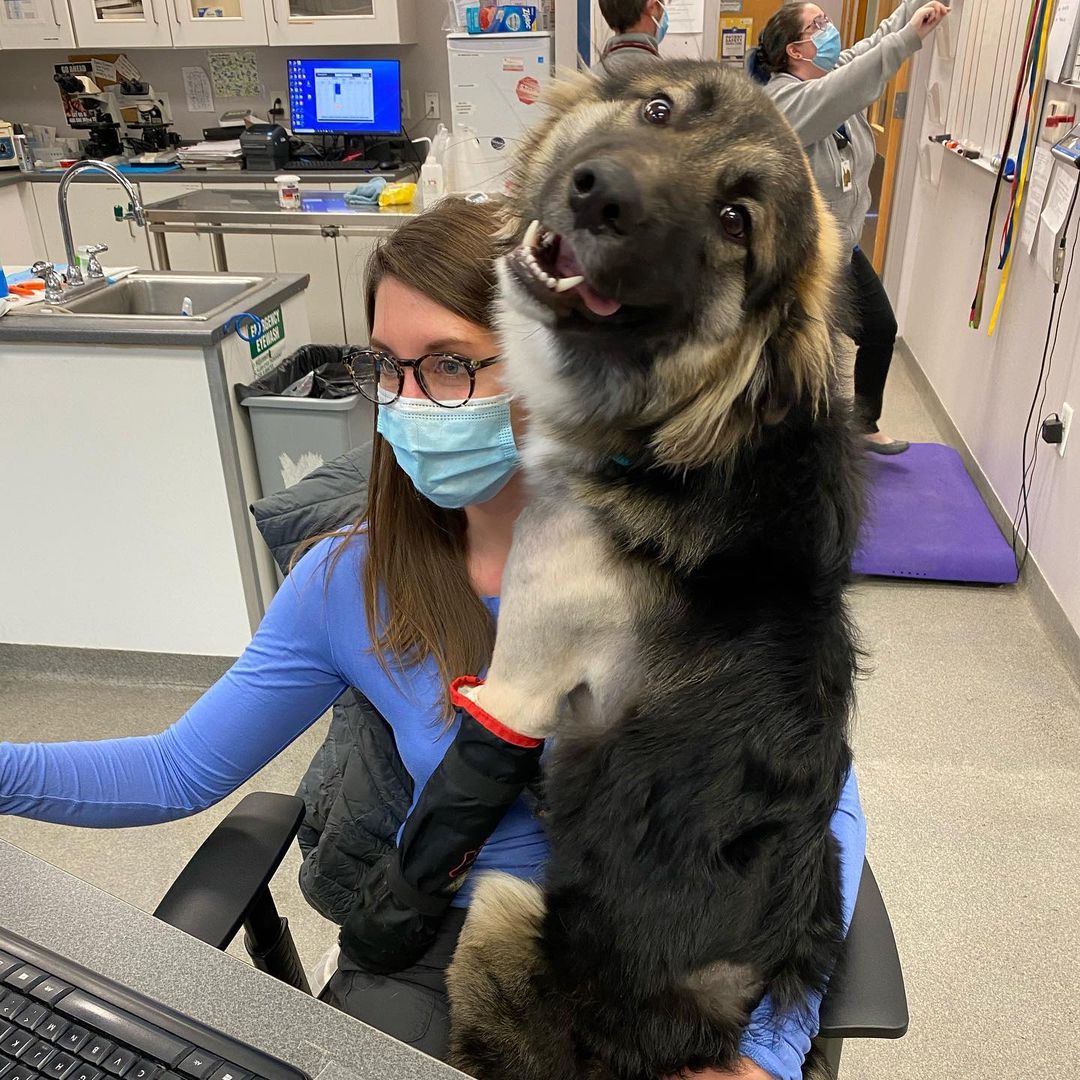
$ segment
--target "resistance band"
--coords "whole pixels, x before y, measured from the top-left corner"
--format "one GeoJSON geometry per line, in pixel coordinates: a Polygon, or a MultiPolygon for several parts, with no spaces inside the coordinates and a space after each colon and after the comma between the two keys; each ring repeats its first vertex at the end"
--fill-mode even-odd
{"type": "Polygon", "coordinates": [[[1028,66],[1037,18],[1040,10],[1045,8],[1045,0],[1031,0],[1023,53],[1017,79],[1009,121],[988,215],[981,266],[975,295],[969,315],[969,326],[976,329],[980,325],[985,287],[994,235],[994,224],[1001,185],[1008,159],[1008,150],[1011,144],[1028,66]]]}
{"type": "Polygon", "coordinates": [[[1044,74],[1046,54],[1046,42],[1050,23],[1049,12],[1049,0],[1043,0],[1039,16],[1039,46],[1032,58],[1031,67],[1031,84],[1029,90],[1029,106],[1017,160],[1018,167],[1023,156],[1022,168],[1017,168],[1020,174],[1008,220],[1007,233],[1004,242],[1005,254],[999,287],[987,333],[991,337],[995,331],[1009,280],[1014,250],[1011,244],[1011,239],[1019,218],[1026,183],[1032,164],[1037,140],[1034,135],[1044,93],[1044,74]],[[1032,137],[1025,153],[1025,144],[1030,131],[1032,137]]]}

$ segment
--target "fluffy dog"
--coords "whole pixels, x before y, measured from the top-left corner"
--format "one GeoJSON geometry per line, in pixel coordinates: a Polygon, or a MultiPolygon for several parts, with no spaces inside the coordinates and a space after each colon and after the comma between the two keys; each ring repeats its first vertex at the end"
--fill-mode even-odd
{"type": "Polygon", "coordinates": [[[749,1013],[766,992],[781,1010],[796,1007],[827,979],[843,939],[837,851],[828,826],[850,763],[847,735],[857,651],[843,596],[857,529],[859,495],[848,403],[838,372],[850,344],[837,328],[836,299],[843,261],[834,229],[792,130],[750,81],[715,64],[683,61],[558,86],[549,113],[521,150],[509,229],[518,245],[500,264],[507,377],[531,416],[524,455],[533,498],[515,528],[490,675],[470,696],[480,708],[521,734],[554,738],[545,769],[551,857],[544,889],[496,875],[480,883],[450,971],[453,1063],[483,1080],[654,1080],[682,1069],[733,1065],[749,1013]]]}

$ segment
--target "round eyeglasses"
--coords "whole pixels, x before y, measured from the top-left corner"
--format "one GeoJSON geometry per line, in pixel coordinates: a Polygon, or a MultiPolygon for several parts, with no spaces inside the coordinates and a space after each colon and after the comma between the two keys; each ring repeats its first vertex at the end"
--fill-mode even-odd
{"type": "Polygon", "coordinates": [[[829,16],[823,13],[817,16],[803,29],[802,33],[810,34],[814,32],[823,30],[832,24],[829,16]]]}
{"type": "Polygon", "coordinates": [[[431,353],[412,360],[396,358],[387,353],[373,350],[360,350],[345,353],[343,360],[359,392],[367,399],[377,404],[390,404],[399,398],[404,387],[405,369],[412,368],[417,383],[424,395],[435,404],[445,408],[455,408],[464,405],[474,395],[476,373],[498,362],[502,357],[496,356],[477,361],[452,353],[431,353]]]}

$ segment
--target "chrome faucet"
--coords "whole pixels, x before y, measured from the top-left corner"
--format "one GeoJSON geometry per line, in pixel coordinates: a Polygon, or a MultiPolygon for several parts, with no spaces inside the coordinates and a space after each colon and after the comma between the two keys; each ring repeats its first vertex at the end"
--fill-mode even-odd
{"type": "Polygon", "coordinates": [[[47,303],[57,304],[63,300],[63,283],[61,278],[52,263],[39,259],[30,269],[31,274],[43,280],[45,285],[44,298],[47,303]]]}
{"type": "Polygon", "coordinates": [[[129,180],[112,165],[107,162],[89,159],[77,162],[66,170],[60,181],[58,196],[58,206],[67,262],[67,283],[69,288],[86,284],[81,270],[77,265],[67,204],[68,189],[75,178],[80,174],[91,169],[101,170],[114,179],[125,191],[130,202],[132,219],[141,227],[145,227],[145,219],[138,193],[129,180]]]}

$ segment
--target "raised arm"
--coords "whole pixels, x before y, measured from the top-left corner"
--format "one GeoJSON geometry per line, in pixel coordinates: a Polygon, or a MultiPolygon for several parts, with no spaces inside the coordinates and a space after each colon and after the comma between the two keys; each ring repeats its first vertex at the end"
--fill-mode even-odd
{"type": "Polygon", "coordinates": [[[176,723],[156,735],[91,742],[0,744],[0,814],[15,814],[47,821],[91,827],[114,827],[152,824],[187,816],[205,809],[236,789],[312,724],[346,688],[333,660],[328,630],[328,595],[324,587],[325,545],[312,549],[283,583],[251,643],[228,672],[176,723]]]}
{"type": "Polygon", "coordinates": [[[846,64],[856,57],[874,48],[889,34],[899,32],[911,19],[920,6],[924,4],[926,0],[902,0],[888,17],[882,21],[872,34],[856,43],[848,49],[842,51],[837,64],[838,67],[846,64]]]}
{"type": "Polygon", "coordinates": [[[922,40],[918,29],[909,21],[903,28],[882,38],[876,45],[820,78],[802,80],[782,75],[773,78],[765,89],[794,129],[804,148],[828,137],[842,124],[877,100],[905,60],[921,48],[922,40]]]}

